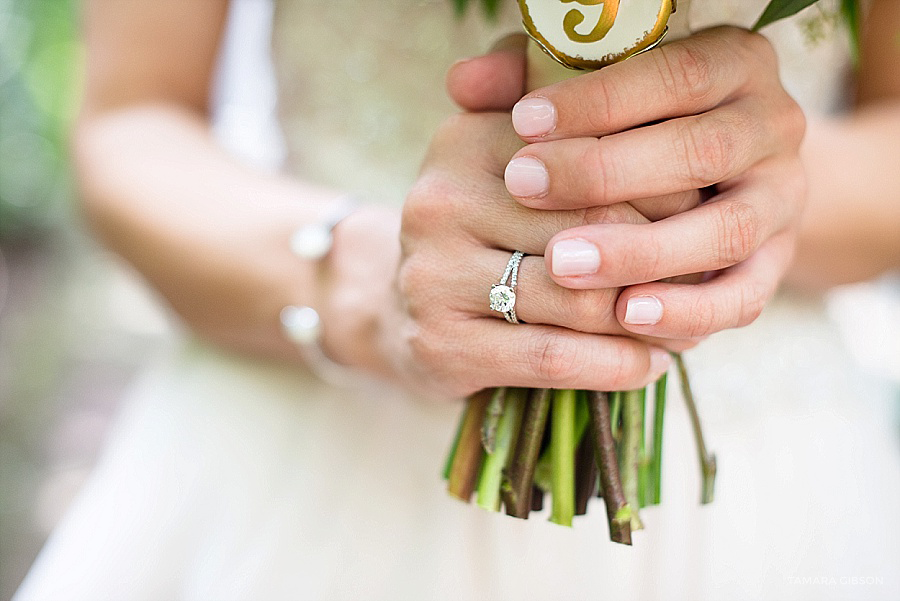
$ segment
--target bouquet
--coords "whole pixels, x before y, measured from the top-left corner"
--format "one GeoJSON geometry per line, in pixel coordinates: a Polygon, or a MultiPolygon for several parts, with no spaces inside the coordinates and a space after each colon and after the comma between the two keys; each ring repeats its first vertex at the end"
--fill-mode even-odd
{"type": "MultiPolygon", "coordinates": [[[[545,496],[550,495],[550,521],[571,527],[574,516],[586,514],[591,498],[604,499],[611,541],[631,545],[633,531],[643,527],[638,510],[660,503],[663,426],[668,386],[667,374],[647,389],[611,392],[509,388],[480,391],[468,399],[443,471],[451,495],[468,502],[474,494],[478,506],[496,512],[503,508],[508,515],[527,520],[531,511],[543,509],[545,496]]],[[[676,0],[518,0],[524,27],[532,41],[528,56],[528,85],[532,90],[587,70],[598,69],[655,47],[665,35],[669,18],[676,9],[676,0]]],[[[702,477],[701,503],[711,503],[714,495],[716,459],[707,449],[683,357],[674,353],[674,364],[692,425],[702,477]]],[[[817,0],[771,0],[753,30],[797,13],[817,0]]],[[[855,44],[859,12],[858,0],[841,0],[841,12],[849,24],[855,44]]],[[[487,15],[496,15],[499,0],[481,0],[487,15]]],[[[468,0],[454,0],[458,11],[464,10],[468,0]]],[[[678,0],[678,7],[686,11],[688,0],[678,0]]]]}

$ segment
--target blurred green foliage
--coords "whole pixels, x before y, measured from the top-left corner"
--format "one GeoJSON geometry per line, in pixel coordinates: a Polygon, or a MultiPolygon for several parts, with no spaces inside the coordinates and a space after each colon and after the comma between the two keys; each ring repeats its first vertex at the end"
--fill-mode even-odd
{"type": "Polygon", "coordinates": [[[76,0],[0,0],[0,239],[31,234],[48,229],[68,216],[70,190],[67,165],[67,131],[75,110],[81,77],[81,47],[79,42],[76,0]]]}

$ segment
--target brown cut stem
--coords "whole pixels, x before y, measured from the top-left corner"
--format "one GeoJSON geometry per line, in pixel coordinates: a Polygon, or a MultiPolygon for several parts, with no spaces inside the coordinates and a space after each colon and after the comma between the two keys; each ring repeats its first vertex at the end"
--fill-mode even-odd
{"type": "Polygon", "coordinates": [[[539,457],[541,444],[546,426],[551,396],[551,389],[532,389],[530,392],[513,459],[507,471],[503,487],[503,498],[507,514],[518,518],[527,519],[532,506],[532,494],[535,468],[539,457]]]}
{"type": "Polygon", "coordinates": [[[584,435],[580,441],[576,455],[576,494],[575,515],[586,515],[590,499],[594,496],[597,490],[597,467],[594,455],[594,446],[589,435],[584,435]]]}
{"type": "Polygon", "coordinates": [[[591,392],[589,398],[590,422],[590,435],[594,445],[595,455],[608,518],[611,541],[631,546],[631,509],[626,502],[622,486],[616,454],[615,443],[612,436],[608,394],[604,392],[591,392]]]}
{"type": "Polygon", "coordinates": [[[531,509],[533,511],[541,511],[543,508],[543,503],[544,491],[540,488],[536,486],[532,486],[531,509]]]}
{"type": "Polygon", "coordinates": [[[457,446],[449,472],[448,483],[448,493],[468,503],[475,489],[484,453],[481,434],[485,412],[493,392],[490,388],[471,395],[467,401],[457,446]]]}

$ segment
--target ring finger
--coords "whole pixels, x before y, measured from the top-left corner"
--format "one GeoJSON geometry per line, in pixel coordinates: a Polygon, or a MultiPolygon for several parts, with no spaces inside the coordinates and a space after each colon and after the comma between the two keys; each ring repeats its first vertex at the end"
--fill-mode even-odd
{"type": "MultiPolygon", "coordinates": [[[[555,283],[547,272],[544,259],[540,256],[525,256],[519,265],[515,301],[516,317],[523,323],[553,325],[592,334],[634,335],[621,326],[615,315],[616,303],[620,290],[614,288],[590,290],[564,288],[555,283]]],[[[493,316],[503,320],[503,314],[490,308],[490,284],[497,284],[509,261],[511,252],[486,249],[479,253],[472,269],[463,273],[463,279],[453,288],[458,291],[460,308],[466,313],[482,316],[493,316]]],[[[657,336],[637,336],[651,344],[673,348],[657,336]]]]}

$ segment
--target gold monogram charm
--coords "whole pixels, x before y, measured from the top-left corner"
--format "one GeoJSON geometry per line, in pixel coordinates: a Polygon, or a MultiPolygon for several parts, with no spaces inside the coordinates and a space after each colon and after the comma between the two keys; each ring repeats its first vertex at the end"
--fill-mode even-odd
{"type": "Polygon", "coordinates": [[[582,69],[595,69],[622,60],[657,44],[664,35],[669,17],[674,10],[674,0],[518,0],[526,31],[542,48],[556,60],[569,68],[582,69]]]}

